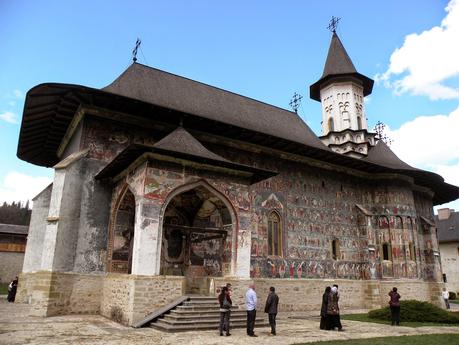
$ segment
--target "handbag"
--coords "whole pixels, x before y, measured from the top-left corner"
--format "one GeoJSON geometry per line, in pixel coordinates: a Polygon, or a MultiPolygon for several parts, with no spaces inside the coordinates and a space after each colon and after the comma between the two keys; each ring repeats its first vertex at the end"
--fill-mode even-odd
{"type": "Polygon", "coordinates": [[[222,304],[223,309],[229,309],[227,310],[231,309],[232,305],[228,300],[226,297],[225,297],[222,304]]]}

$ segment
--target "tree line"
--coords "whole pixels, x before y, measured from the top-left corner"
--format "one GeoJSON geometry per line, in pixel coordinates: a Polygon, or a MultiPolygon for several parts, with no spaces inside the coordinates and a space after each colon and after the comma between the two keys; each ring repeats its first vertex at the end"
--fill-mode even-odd
{"type": "Polygon", "coordinates": [[[21,202],[14,202],[14,201],[10,204],[4,201],[0,208],[0,223],[7,224],[26,225],[28,226],[30,222],[31,212],[32,211],[29,207],[29,200],[24,204],[21,202]]]}

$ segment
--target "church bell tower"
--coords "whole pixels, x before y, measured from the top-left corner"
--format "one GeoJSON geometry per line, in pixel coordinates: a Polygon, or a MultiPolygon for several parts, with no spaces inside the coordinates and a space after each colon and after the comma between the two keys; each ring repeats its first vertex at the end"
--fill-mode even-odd
{"type": "Polygon", "coordinates": [[[322,108],[322,134],[320,138],[324,144],[336,152],[357,158],[361,158],[366,156],[370,147],[375,145],[375,133],[369,133],[364,104],[364,97],[371,94],[374,82],[373,80],[357,72],[355,67],[336,33],[336,22],[332,31],[332,37],[323,73],[319,80],[310,86],[310,97],[314,100],[321,102],[322,108]]]}

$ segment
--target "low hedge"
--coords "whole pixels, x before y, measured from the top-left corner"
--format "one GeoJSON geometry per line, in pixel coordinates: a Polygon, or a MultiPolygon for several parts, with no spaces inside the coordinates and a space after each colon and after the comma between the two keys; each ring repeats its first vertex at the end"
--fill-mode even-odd
{"type": "MultiPolygon", "coordinates": [[[[401,321],[426,322],[453,324],[459,323],[459,316],[438,307],[430,303],[414,300],[407,300],[405,301],[400,301],[401,313],[401,321]]],[[[369,318],[383,320],[390,320],[390,309],[388,305],[387,307],[370,311],[368,315],[369,318]]]]}

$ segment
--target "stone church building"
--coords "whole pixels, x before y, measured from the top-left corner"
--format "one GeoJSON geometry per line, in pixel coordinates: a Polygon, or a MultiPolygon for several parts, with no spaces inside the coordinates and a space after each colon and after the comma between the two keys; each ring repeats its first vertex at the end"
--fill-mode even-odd
{"type": "Polygon", "coordinates": [[[255,281],[259,295],[263,300],[270,286],[275,286],[280,296],[280,310],[318,310],[324,287],[336,283],[340,286],[342,308],[371,308],[387,304],[387,292],[396,285],[405,299],[414,298],[439,303],[442,275],[432,206],[459,198],[459,188],[445,183],[441,176],[412,167],[399,159],[382,140],[368,130],[364,98],[372,92],[373,81],[357,71],[337,35],[333,34],[323,74],[310,88],[310,97],[322,104],[322,136],[318,137],[297,114],[259,101],[141,64],[134,63],[109,85],[101,89],[71,84],[43,83],[27,92],[17,154],[19,158],[30,163],[55,169],[54,182],[35,198],[18,298],[33,305],[33,314],[44,316],[75,313],[99,313],[108,317],[121,316],[122,323],[131,325],[149,313],[186,294],[213,295],[218,287],[228,282],[232,283],[234,300],[240,306],[250,279],[255,281]]]}

